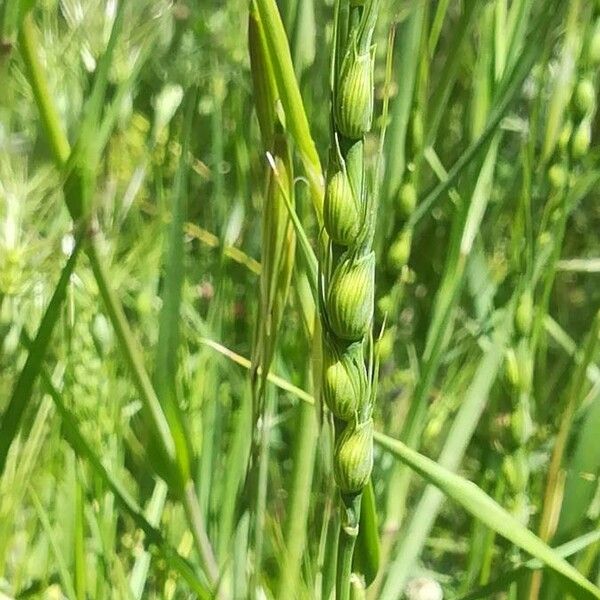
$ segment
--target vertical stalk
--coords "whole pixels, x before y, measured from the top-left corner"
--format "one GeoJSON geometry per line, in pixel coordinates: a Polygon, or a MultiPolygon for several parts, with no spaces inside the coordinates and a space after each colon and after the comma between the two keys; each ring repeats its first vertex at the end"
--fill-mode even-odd
{"type": "Polygon", "coordinates": [[[357,537],[358,537],[361,499],[361,493],[352,497],[343,495],[341,499],[341,516],[342,520],[339,534],[338,547],[336,586],[336,600],[349,600],[351,587],[350,582],[350,578],[352,571],[352,560],[357,537]]]}

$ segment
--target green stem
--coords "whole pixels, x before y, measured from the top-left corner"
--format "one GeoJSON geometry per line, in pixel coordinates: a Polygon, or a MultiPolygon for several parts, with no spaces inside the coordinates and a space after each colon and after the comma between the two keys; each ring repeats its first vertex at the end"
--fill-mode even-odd
{"type": "MultiPolygon", "coordinates": [[[[206,530],[202,514],[193,483],[190,479],[185,485],[184,489],[183,502],[186,514],[200,557],[202,564],[210,584],[214,590],[218,580],[219,572],[206,530]]],[[[215,596],[220,597],[217,592],[215,596]]]]}
{"type": "Polygon", "coordinates": [[[289,598],[293,596],[301,566],[306,539],[306,529],[315,456],[318,425],[314,406],[303,402],[297,409],[299,413],[298,426],[298,434],[294,449],[294,466],[285,532],[285,538],[286,554],[284,566],[280,578],[279,598],[289,598]]]}
{"type": "Polygon", "coordinates": [[[55,160],[61,168],[67,161],[70,154],[70,148],[68,140],[60,122],[59,115],[50,93],[48,83],[42,66],[39,60],[38,54],[39,42],[36,28],[30,13],[24,17],[18,36],[19,47],[28,72],[29,80],[42,121],[43,126],[55,160]]]}
{"type": "Polygon", "coordinates": [[[351,497],[342,497],[340,509],[342,521],[339,533],[338,546],[338,555],[336,581],[336,600],[350,600],[350,578],[352,571],[352,560],[359,529],[361,494],[351,497]]]}

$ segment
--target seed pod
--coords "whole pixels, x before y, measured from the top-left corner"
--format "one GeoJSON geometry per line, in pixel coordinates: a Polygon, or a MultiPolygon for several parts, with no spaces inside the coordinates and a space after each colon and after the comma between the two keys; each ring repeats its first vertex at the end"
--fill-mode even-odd
{"type": "Polygon", "coordinates": [[[582,158],[587,152],[591,142],[591,123],[589,119],[585,118],[581,122],[577,128],[573,137],[571,149],[574,158],[582,158]]]}
{"type": "Polygon", "coordinates": [[[330,325],[334,333],[343,340],[354,341],[362,339],[370,328],[374,307],[374,292],[375,252],[359,257],[352,257],[344,259],[336,268],[331,279],[327,296],[327,313],[330,325]]]}
{"type": "Polygon", "coordinates": [[[353,245],[360,230],[360,210],[351,188],[347,175],[341,169],[331,176],[327,184],[324,202],[324,222],[326,230],[333,241],[339,244],[347,246],[353,245]]]}
{"type": "Polygon", "coordinates": [[[405,218],[409,217],[415,210],[417,199],[417,195],[415,187],[412,183],[406,183],[401,186],[398,195],[398,208],[401,216],[405,218]]]}
{"type": "Polygon", "coordinates": [[[407,263],[410,256],[412,237],[412,230],[406,229],[401,232],[399,236],[389,249],[387,258],[390,268],[396,271],[400,271],[407,263]]]}
{"type": "Polygon", "coordinates": [[[526,290],[520,296],[516,311],[515,319],[515,323],[517,330],[522,336],[526,337],[530,334],[533,317],[533,298],[530,290],[526,290]]]}
{"type": "Polygon", "coordinates": [[[358,494],[368,482],[371,474],[373,463],[373,423],[370,419],[365,422],[357,425],[352,422],[346,426],[336,443],[334,459],[334,473],[337,484],[343,494],[358,494]]]}
{"type": "Polygon", "coordinates": [[[356,48],[352,45],[344,58],[338,83],[335,111],[335,119],[338,130],[345,136],[352,139],[359,139],[371,129],[374,99],[373,94],[373,64],[370,52],[358,54],[356,48]]]}
{"type": "Polygon", "coordinates": [[[593,84],[591,80],[587,78],[584,78],[579,81],[576,88],[575,97],[575,106],[580,116],[584,116],[592,112],[594,108],[596,92],[593,84]]]}
{"type": "Polygon", "coordinates": [[[368,397],[368,381],[362,342],[356,342],[342,348],[332,340],[324,339],[323,350],[323,397],[331,412],[338,418],[345,421],[350,421],[368,397]]]}

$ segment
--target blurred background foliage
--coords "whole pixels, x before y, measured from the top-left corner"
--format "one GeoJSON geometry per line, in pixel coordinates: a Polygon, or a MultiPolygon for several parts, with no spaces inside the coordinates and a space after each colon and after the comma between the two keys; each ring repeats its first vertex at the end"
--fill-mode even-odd
{"type": "MultiPolygon", "coordinates": [[[[379,116],[385,97],[391,101],[380,188],[376,327],[387,326],[379,345],[381,370],[376,423],[380,430],[405,440],[411,401],[421,393],[417,448],[437,458],[473,385],[486,397],[479,418],[459,436],[467,450],[454,467],[537,531],[549,461],[575,372],[573,353],[582,349],[600,303],[600,229],[598,120],[594,109],[584,109],[592,140],[583,153],[574,152],[572,141],[582,117],[575,91],[582,78],[591,81],[595,107],[598,60],[590,56],[600,31],[594,2],[437,1],[384,1],[377,38],[376,96],[379,116]],[[510,100],[485,141],[442,194],[435,187],[483,134],[509,89],[510,100]],[[458,251],[467,234],[459,214],[479,195],[485,196],[465,258],[458,251]],[[515,310],[525,293],[532,295],[528,327],[504,326],[504,310],[515,310]],[[500,361],[476,378],[497,332],[503,332],[500,361]],[[530,431],[519,439],[512,428],[524,392],[530,431]],[[392,79],[386,82],[385,61],[390,28],[395,30],[392,79]],[[531,380],[521,388],[523,365],[531,365],[531,380]],[[510,18],[517,3],[523,7],[512,32],[510,18]],[[434,193],[435,199],[421,215],[416,211],[434,193]]],[[[165,268],[163,259],[182,144],[182,102],[190,87],[198,90],[191,134],[185,234],[185,262],[176,381],[195,456],[193,474],[209,533],[220,562],[234,554],[243,528],[236,516],[226,537],[222,508],[240,492],[227,486],[236,464],[236,425],[248,397],[247,372],[205,343],[208,338],[248,358],[257,317],[264,159],[254,107],[247,44],[247,1],[143,2],[127,3],[123,27],[110,66],[105,104],[115,103],[116,120],[97,168],[93,204],[97,219],[93,234],[151,373],[156,359],[165,268]]],[[[69,580],[77,598],[189,597],[180,575],[155,554],[136,588],[144,554],[143,535],[96,474],[63,443],[63,425],[41,382],[12,446],[0,485],[0,590],[10,597],[70,597],[69,580]],[[84,545],[84,584],[76,572],[78,530],[84,545]]],[[[18,2],[3,0],[0,65],[0,411],[4,409],[27,354],[21,335],[34,333],[75,242],[73,226],[64,205],[61,174],[54,168],[17,41],[18,2]]],[[[143,508],[166,494],[148,467],[145,446],[151,443],[139,419],[140,402],[123,360],[88,260],[80,257],[43,367],[79,424],[80,432],[143,508]]],[[[39,53],[62,124],[71,143],[77,139],[100,56],[105,51],[116,12],[115,0],[47,0],[31,3],[39,34],[39,53]]],[[[446,503],[426,534],[400,585],[376,581],[377,597],[398,598],[407,579],[423,573],[438,580],[452,598],[521,562],[521,554],[472,521],[454,505],[446,503]]],[[[279,0],[311,132],[325,166],[329,141],[329,66],[333,7],[331,1],[279,0]]],[[[593,346],[564,458],[568,463],[564,513],[578,515],[557,531],[557,542],[591,530],[600,515],[597,480],[600,456],[590,423],[598,422],[598,352],[593,346]]],[[[271,598],[277,573],[298,417],[298,398],[282,391],[271,434],[266,559],[262,578],[271,598]]],[[[423,496],[422,481],[398,488],[390,456],[377,454],[374,481],[384,546],[383,574],[397,557],[398,529],[423,496]]],[[[272,371],[304,389],[310,383],[309,343],[305,340],[296,296],[291,295],[272,371]]],[[[329,477],[327,460],[317,461],[308,529],[308,553],[302,565],[302,595],[312,597],[329,477]]],[[[194,556],[180,505],[168,499],[154,518],[172,546],[185,556],[194,556]]],[[[298,178],[297,210],[313,244],[318,234],[305,180],[298,178]]],[[[373,162],[377,156],[381,116],[370,142],[373,162]]],[[[598,577],[597,547],[587,571],[593,581],[598,577]]],[[[549,588],[541,598],[565,597],[549,588]]]]}

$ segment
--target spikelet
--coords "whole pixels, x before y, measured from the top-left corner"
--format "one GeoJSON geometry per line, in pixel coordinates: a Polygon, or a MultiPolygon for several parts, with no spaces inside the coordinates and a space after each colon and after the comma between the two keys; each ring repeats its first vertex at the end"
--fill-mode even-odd
{"type": "Polygon", "coordinates": [[[359,139],[371,129],[374,102],[373,93],[373,60],[370,52],[359,53],[352,43],[344,58],[339,79],[335,110],[335,119],[338,130],[345,136],[352,139],[359,139]]]}
{"type": "Polygon", "coordinates": [[[337,484],[343,494],[355,494],[360,492],[369,481],[373,465],[373,424],[372,419],[368,419],[365,423],[357,424],[351,422],[345,427],[336,443],[334,459],[334,473],[337,484]]]}
{"type": "Polygon", "coordinates": [[[519,334],[526,337],[530,333],[533,320],[533,298],[530,290],[525,290],[520,296],[517,307],[515,317],[515,324],[519,334]]]}
{"type": "Polygon", "coordinates": [[[327,312],[331,328],[336,335],[343,340],[354,341],[362,339],[367,333],[371,323],[374,307],[374,292],[375,252],[370,253],[359,257],[351,256],[342,260],[333,273],[330,283],[327,298],[327,312]]]}
{"type": "Polygon", "coordinates": [[[344,347],[330,339],[324,339],[323,350],[323,386],[322,391],[324,400],[331,411],[337,418],[347,421],[351,420],[368,397],[368,381],[362,342],[356,342],[344,347]]]}
{"type": "Polygon", "coordinates": [[[571,144],[571,150],[574,158],[582,158],[588,151],[591,141],[591,124],[590,119],[586,117],[580,123],[574,133],[571,144]]]}
{"type": "Polygon", "coordinates": [[[343,170],[338,170],[329,179],[326,190],[324,204],[324,222],[326,230],[333,241],[342,245],[349,246],[355,242],[360,228],[360,210],[346,174],[343,170]]]}

